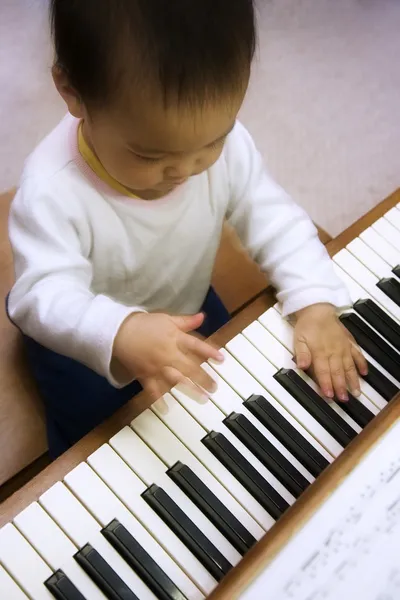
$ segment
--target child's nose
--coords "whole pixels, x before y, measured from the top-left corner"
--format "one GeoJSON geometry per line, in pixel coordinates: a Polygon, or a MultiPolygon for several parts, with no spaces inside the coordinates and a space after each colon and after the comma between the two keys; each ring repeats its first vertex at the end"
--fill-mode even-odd
{"type": "Polygon", "coordinates": [[[167,179],[176,180],[182,180],[186,179],[192,175],[195,171],[195,161],[191,160],[186,160],[188,161],[183,161],[178,163],[172,167],[168,168],[165,174],[167,179]]]}

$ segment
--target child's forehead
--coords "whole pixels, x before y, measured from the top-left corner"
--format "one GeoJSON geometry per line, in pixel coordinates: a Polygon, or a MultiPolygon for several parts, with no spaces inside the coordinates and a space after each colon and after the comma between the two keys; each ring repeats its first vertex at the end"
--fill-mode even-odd
{"type": "Polygon", "coordinates": [[[147,102],[141,105],[137,102],[119,113],[116,123],[121,134],[128,145],[137,150],[158,153],[176,153],[196,150],[211,144],[225,136],[232,130],[242,101],[238,100],[234,102],[214,102],[208,105],[196,107],[185,107],[173,106],[166,108],[158,103],[147,102]]]}

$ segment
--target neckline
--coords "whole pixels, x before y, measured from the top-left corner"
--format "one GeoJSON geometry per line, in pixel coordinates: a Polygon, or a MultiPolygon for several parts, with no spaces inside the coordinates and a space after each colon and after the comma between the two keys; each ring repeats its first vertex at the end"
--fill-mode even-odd
{"type": "Polygon", "coordinates": [[[142,199],[135,195],[127,188],[121,184],[108,173],[96,155],[90,147],[85,138],[83,132],[83,120],[78,125],[78,150],[83,159],[96,175],[111,188],[125,196],[137,199],[142,199]]]}

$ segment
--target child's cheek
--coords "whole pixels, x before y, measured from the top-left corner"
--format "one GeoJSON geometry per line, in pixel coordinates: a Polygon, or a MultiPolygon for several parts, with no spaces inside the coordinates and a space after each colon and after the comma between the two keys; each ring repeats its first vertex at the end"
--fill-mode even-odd
{"type": "Polygon", "coordinates": [[[161,183],[164,179],[163,175],[163,171],[160,166],[146,165],[139,165],[134,169],[134,173],[132,173],[132,177],[137,181],[137,186],[140,188],[151,188],[153,185],[161,183]]]}

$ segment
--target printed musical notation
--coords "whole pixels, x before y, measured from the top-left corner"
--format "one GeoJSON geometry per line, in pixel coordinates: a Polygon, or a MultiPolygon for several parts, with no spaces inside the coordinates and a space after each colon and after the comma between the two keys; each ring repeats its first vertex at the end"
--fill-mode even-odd
{"type": "Polygon", "coordinates": [[[334,600],[344,600],[350,598],[368,600],[400,600],[400,423],[396,423],[340,485],[263,572],[241,596],[241,600],[334,600]]]}

